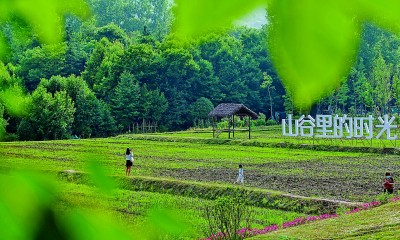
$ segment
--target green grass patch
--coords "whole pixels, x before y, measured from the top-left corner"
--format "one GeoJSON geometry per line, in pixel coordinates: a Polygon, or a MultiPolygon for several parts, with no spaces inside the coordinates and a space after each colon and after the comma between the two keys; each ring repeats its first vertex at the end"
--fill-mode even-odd
{"type": "Polygon", "coordinates": [[[342,215],[337,218],[318,221],[303,225],[280,230],[263,235],[256,236],[252,239],[396,239],[400,234],[400,213],[398,210],[400,202],[394,202],[376,208],[347,215],[342,215]]]}
{"type": "MultiPolygon", "coordinates": [[[[122,189],[115,189],[111,195],[101,195],[96,187],[83,184],[78,184],[62,181],[61,180],[58,184],[62,190],[59,196],[56,207],[62,215],[66,215],[76,207],[87,212],[92,212],[109,217],[109,221],[125,226],[128,232],[136,232],[144,229],[148,229],[149,219],[152,210],[157,209],[162,209],[171,213],[182,224],[187,227],[185,231],[177,236],[173,236],[169,237],[165,235],[164,238],[171,239],[196,239],[206,237],[206,233],[207,225],[202,210],[205,205],[210,204],[210,200],[199,198],[144,191],[133,191],[122,189]]],[[[254,207],[255,215],[255,220],[252,227],[261,227],[270,224],[281,224],[284,222],[303,215],[299,213],[254,207]]]]}

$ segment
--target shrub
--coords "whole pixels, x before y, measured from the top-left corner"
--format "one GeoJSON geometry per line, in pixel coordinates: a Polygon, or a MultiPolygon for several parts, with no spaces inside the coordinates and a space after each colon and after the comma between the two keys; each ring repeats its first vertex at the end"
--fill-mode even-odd
{"type": "Polygon", "coordinates": [[[277,125],[276,121],[271,119],[270,118],[267,122],[267,126],[276,125],[277,125]]]}
{"type": "Polygon", "coordinates": [[[226,196],[217,198],[214,203],[209,204],[203,209],[205,217],[207,221],[209,227],[208,231],[209,236],[213,236],[213,238],[218,239],[242,239],[247,235],[243,233],[239,234],[239,229],[249,229],[254,217],[254,211],[252,207],[246,205],[246,197],[239,193],[235,193],[233,197],[226,196]]]}
{"type": "Polygon", "coordinates": [[[377,200],[382,203],[388,203],[391,196],[390,194],[386,193],[382,193],[377,196],[377,200]]]}
{"type": "Polygon", "coordinates": [[[18,134],[6,134],[3,140],[3,141],[8,142],[18,141],[19,139],[19,138],[18,134]]]}
{"type": "Polygon", "coordinates": [[[252,121],[252,124],[253,122],[255,126],[263,126],[267,125],[266,118],[265,114],[261,113],[260,112],[257,119],[252,121]]]}
{"type": "Polygon", "coordinates": [[[218,123],[217,124],[217,128],[220,129],[226,129],[228,126],[228,121],[222,120],[224,121],[222,121],[218,123]]]}

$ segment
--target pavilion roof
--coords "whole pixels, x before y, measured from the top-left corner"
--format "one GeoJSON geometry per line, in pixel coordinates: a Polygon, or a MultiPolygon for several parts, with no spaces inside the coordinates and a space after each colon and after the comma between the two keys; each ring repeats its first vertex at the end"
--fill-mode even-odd
{"type": "Polygon", "coordinates": [[[208,115],[208,116],[213,117],[217,117],[221,118],[230,116],[234,115],[239,116],[249,116],[253,118],[254,119],[258,117],[258,115],[243,104],[227,103],[221,103],[211,111],[208,115]]]}

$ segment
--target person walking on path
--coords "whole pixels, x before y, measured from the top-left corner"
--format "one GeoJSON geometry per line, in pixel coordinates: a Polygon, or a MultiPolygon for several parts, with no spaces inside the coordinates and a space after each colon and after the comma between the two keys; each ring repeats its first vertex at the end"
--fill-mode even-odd
{"type": "Polygon", "coordinates": [[[131,168],[133,164],[134,156],[130,148],[127,148],[126,151],[125,155],[126,157],[126,176],[129,176],[130,174],[131,168]]]}
{"type": "Polygon", "coordinates": [[[384,188],[384,192],[386,193],[393,194],[394,188],[394,180],[392,175],[391,172],[386,172],[385,175],[384,183],[383,184],[384,188]]]}
{"type": "Polygon", "coordinates": [[[244,185],[244,177],[243,168],[241,164],[239,164],[238,179],[237,177],[236,183],[242,183],[240,184],[244,185]]]}

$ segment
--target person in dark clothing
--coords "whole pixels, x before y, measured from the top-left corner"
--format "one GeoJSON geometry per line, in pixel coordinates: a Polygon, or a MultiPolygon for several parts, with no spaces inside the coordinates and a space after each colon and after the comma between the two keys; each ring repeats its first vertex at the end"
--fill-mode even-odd
{"type": "Polygon", "coordinates": [[[392,175],[391,172],[387,172],[386,171],[383,185],[384,187],[384,192],[386,193],[393,194],[394,188],[394,180],[392,175]]]}

